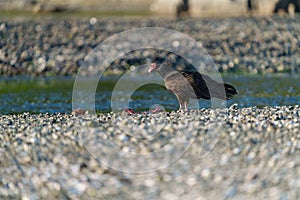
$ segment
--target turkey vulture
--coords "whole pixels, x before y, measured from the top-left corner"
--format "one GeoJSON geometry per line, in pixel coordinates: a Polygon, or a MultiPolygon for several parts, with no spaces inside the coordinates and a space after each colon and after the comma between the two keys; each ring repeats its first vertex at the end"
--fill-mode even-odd
{"type": "Polygon", "coordinates": [[[172,68],[168,63],[165,62],[161,64],[153,63],[152,62],[147,72],[150,73],[154,70],[158,71],[161,76],[164,80],[165,85],[167,89],[171,92],[175,94],[179,102],[180,106],[179,110],[183,109],[188,110],[188,103],[190,98],[195,99],[204,99],[208,100],[212,97],[220,99],[227,100],[233,97],[237,92],[235,88],[231,85],[217,82],[208,76],[200,73],[196,71],[178,71],[172,68]]]}

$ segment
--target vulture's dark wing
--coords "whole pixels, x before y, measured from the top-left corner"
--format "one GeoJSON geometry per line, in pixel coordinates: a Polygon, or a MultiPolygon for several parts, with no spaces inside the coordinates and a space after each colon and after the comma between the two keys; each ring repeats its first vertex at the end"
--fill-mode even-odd
{"type": "Polygon", "coordinates": [[[199,100],[199,98],[206,99],[210,99],[210,96],[207,84],[215,82],[214,80],[213,80],[209,77],[205,75],[203,75],[197,72],[189,71],[179,71],[181,75],[183,75],[187,80],[193,89],[195,94],[199,100]]]}
{"type": "Polygon", "coordinates": [[[179,71],[188,81],[193,89],[195,94],[196,94],[197,98],[207,99],[207,100],[213,97],[221,99],[228,99],[230,98],[237,93],[234,87],[228,84],[219,83],[208,76],[194,71],[179,71]]]}

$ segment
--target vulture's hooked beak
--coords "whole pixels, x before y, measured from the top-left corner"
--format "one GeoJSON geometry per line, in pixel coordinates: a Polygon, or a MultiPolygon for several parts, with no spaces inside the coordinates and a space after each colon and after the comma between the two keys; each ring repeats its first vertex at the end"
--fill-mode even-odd
{"type": "Polygon", "coordinates": [[[151,63],[150,68],[149,66],[148,72],[149,74],[154,70],[156,69],[156,63],[151,63]]]}

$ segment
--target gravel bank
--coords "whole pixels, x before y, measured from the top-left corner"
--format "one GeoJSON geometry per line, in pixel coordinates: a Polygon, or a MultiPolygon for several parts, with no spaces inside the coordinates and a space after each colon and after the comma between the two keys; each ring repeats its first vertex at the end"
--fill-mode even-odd
{"type": "MultiPolygon", "coordinates": [[[[134,19],[130,18],[120,19],[105,18],[101,19],[71,19],[67,20],[51,19],[43,19],[14,21],[1,19],[0,24],[0,75],[26,75],[33,76],[44,75],[48,76],[55,75],[63,76],[76,74],[82,62],[91,50],[108,37],[116,33],[138,27],[155,26],[169,28],[187,34],[202,44],[214,60],[220,71],[227,72],[265,73],[288,72],[299,72],[300,58],[299,52],[300,40],[300,34],[299,16],[292,18],[279,18],[275,16],[266,18],[238,18],[216,19],[191,19],[182,21],[167,19],[134,19]]],[[[128,69],[133,65],[143,64],[145,57],[151,57],[152,52],[136,51],[124,58],[117,59],[110,68],[113,73],[118,73],[128,69]]]]}
{"type": "MultiPolygon", "coordinates": [[[[217,110],[204,109],[187,113],[178,113],[138,114],[130,117],[126,114],[116,113],[99,114],[96,118],[81,117],[65,114],[49,114],[31,115],[26,113],[18,115],[0,115],[0,198],[25,198],[36,199],[40,198],[85,199],[97,198],[104,199],[251,199],[298,199],[300,195],[300,140],[299,136],[300,128],[300,106],[269,107],[259,108],[252,107],[239,109],[233,106],[229,109],[217,110]],[[169,167],[144,174],[134,174],[117,171],[100,164],[88,151],[88,147],[80,139],[83,132],[95,133],[95,127],[99,130],[99,137],[112,141],[119,147],[119,155],[125,155],[129,152],[143,153],[160,149],[168,144],[177,135],[181,133],[185,136],[186,141],[194,141],[182,157],[169,167]],[[152,134],[150,127],[155,123],[157,127],[164,124],[160,133],[149,140],[139,136],[147,137],[152,134]],[[120,128],[123,124],[130,130],[134,130],[141,135],[126,135],[120,128]],[[212,130],[217,130],[217,134],[212,134],[212,130]],[[217,139],[217,144],[209,146],[217,139]],[[135,130],[135,124],[139,131],[135,130]],[[209,154],[204,156],[205,151],[209,154]],[[210,152],[210,147],[214,147],[210,152]]],[[[125,167],[138,166],[152,166],[161,164],[154,159],[148,163],[143,163],[128,161],[125,167]]],[[[96,141],[97,137],[90,137],[96,141]]]]}

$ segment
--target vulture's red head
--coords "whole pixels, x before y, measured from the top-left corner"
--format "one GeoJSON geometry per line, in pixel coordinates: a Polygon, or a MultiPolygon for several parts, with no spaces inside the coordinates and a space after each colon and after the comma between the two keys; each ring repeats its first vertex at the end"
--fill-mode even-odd
{"type": "Polygon", "coordinates": [[[151,64],[148,70],[148,73],[150,73],[154,70],[158,70],[159,67],[158,66],[156,63],[151,63],[151,64]]]}

